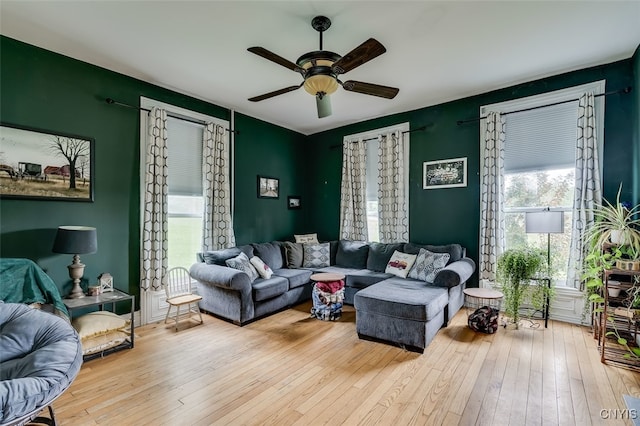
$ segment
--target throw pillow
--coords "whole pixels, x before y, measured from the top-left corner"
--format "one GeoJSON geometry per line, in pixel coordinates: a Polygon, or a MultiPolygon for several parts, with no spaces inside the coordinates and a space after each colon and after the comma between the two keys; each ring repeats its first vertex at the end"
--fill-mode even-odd
{"type": "Polygon", "coordinates": [[[327,243],[317,244],[303,244],[304,257],[303,266],[305,268],[317,268],[328,267],[330,264],[330,245],[327,241],[327,243]]]}
{"type": "Polygon", "coordinates": [[[314,233],[310,234],[304,234],[298,235],[294,234],[295,242],[298,243],[303,243],[318,244],[318,242],[317,233],[314,233]]]}
{"type": "Polygon", "coordinates": [[[258,273],[254,267],[245,253],[240,253],[239,255],[226,261],[227,266],[241,271],[247,274],[251,282],[258,278],[258,273]]]}
{"type": "Polygon", "coordinates": [[[367,269],[378,272],[384,272],[391,257],[395,251],[402,251],[403,243],[385,243],[373,242],[369,244],[369,249],[366,266],[367,269]]]}
{"type": "Polygon", "coordinates": [[[434,253],[421,247],[415,263],[408,276],[412,278],[428,282],[433,283],[438,272],[444,268],[449,260],[450,256],[449,253],[434,253]]]}
{"type": "Polygon", "coordinates": [[[368,243],[360,241],[342,240],[340,239],[336,256],[336,265],[347,268],[360,269],[366,269],[367,263],[367,259],[369,251],[369,247],[368,243]]]}
{"type": "Polygon", "coordinates": [[[230,248],[212,251],[207,251],[201,254],[205,263],[210,264],[214,264],[222,266],[225,266],[225,261],[238,255],[242,252],[238,247],[230,248]]]}
{"type": "MultiPolygon", "coordinates": [[[[277,270],[283,268],[283,263],[282,248],[278,242],[267,242],[265,243],[257,243],[251,244],[254,250],[255,256],[257,256],[267,264],[273,270],[277,270]]],[[[248,256],[249,260],[254,256],[248,256]]]]}
{"type": "Polygon", "coordinates": [[[292,269],[301,268],[303,264],[304,257],[303,244],[300,243],[282,242],[285,252],[285,257],[286,267],[292,269]]]}
{"type": "Polygon", "coordinates": [[[406,278],[416,259],[416,255],[404,253],[396,250],[391,257],[386,267],[385,272],[402,278],[406,278]]]}
{"type": "Polygon", "coordinates": [[[93,337],[107,334],[114,331],[126,331],[130,324],[130,321],[124,319],[114,313],[107,311],[97,311],[85,314],[75,318],[72,321],[72,325],[76,330],[81,340],[93,337]]]}
{"type": "Polygon", "coordinates": [[[258,273],[262,278],[267,279],[271,278],[271,277],[273,273],[272,269],[266,264],[260,258],[256,256],[254,256],[250,259],[250,263],[254,266],[258,273]]]}

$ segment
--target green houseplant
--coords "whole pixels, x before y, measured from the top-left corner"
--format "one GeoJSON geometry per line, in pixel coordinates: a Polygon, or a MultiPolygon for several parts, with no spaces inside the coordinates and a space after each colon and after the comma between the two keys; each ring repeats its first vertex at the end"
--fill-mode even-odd
{"type": "Polygon", "coordinates": [[[543,285],[530,285],[530,281],[547,268],[546,256],[542,251],[530,248],[508,249],[499,257],[497,267],[498,281],[504,296],[504,306],[505,314],[511,318],[517,329],[519,328],[520,316],[520,309],[523,303],[528,302],[537,310],[542,310],[546,298],[551,299],[553,289],[543,285]]]}

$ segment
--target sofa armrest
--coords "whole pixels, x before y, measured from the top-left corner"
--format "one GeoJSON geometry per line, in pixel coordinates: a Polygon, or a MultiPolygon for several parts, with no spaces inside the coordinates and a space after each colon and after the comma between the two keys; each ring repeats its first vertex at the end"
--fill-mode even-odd
{"type": "Polygon", "coordinates": [[[465,257],[448,265],[438,272],[434,280],[434,284],[435,286],[451,288],[467,281],[475,271],[476,267],[475,262],[471,259],[465,257]]]}
{"type": "Polygon", "coordinates": [[[228,267],[211,264],[197,263],[192,265],[189,272],[191,277],[204,284],[217,286],[222,288],[236,290],[245,293],[251,293],[252,288],[251,283],[247,274],[239,270],[228,267]]]}

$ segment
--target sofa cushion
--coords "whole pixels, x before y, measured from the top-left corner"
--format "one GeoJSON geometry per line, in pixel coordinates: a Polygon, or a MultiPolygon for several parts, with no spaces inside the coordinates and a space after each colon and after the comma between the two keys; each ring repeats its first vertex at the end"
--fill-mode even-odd
{"type": "Polygon", "coordinates": [[[430,251],[434,253],[448,253],[450,256],[448,263],[454,262],[464,257],[464,251],[463,247],[459,244],[437,245],[407,243],[406,243],[405,242],[403,252],[411,254],[419,254],[419,250],[423,248],[430,251]]]}
{"type": "Polygon", "coordinates": [[[226,266],[226,260],[230,259],[238,255],[242,252],[250,259],[254,255],[253,248],[249,245],[241,246],[217,250],[207,251],[199,254],[199,258],[204,262],[208,264],[214,264],[222,266],[226,266]]]}
{"type": "Polygon", "coordinates": [[[323,243],[321,244],[303,244],[304,257],[303,266],[305,268],[317,268],[328,267],[330,263],[330,243],[323,243]]]}
{"type": "Polygon", "coordinates": [[[336,265],[342,267],[358,269],[365,269],[366,267],[369,248],[368,244],[366,242],[345,240],[340,240],[336,256],[336,265]]]}
{"type": "Polygon", "coordinates": [[[288,279],[289,283],[289,289],[297,288],[306,284],[310,282],[310,276],[314,273],[310,270],[304,269],[284,269],[275,270],[274,273],[275,276],[280,276],[288,279]]]}
{"type": "Polygon", "coordinates": [[[365,288],[369,286],[377,283],[393,276],[393,275],[382,272],[373,271],[366,269],[362,270],[356,270],[344,275],[346,275],[345,286],[348,287],[359,289],[365,288]]]}
{"type": "Polygon", "coordinates": [[[282,249],[279,243],[275,242],[268,242],[266,243],[258,243],[252,244],[254,251],[255,255],[261,259],[273,270],[282,268],[284,264],[283,261],[282,249]]]}
{"type": "Polygon", "coordinates": [[[406,319],[423,322],[431,320],[444,310],[448,302],[448,293],[446,288],[429,286],[422,281],[393,277],[361,290],[354,296],[354,305],[358,311],[373,312],[377,314],[389,317],[406,319]]]}
{"type": "Polygon", "coordinates": [[[404,244],[402,243],[382,243],[374,242],[369,244],[369,250],[367,259],[366,268],[372,271],[380,272],[384,272],[389,261],[395,250],[402,251],[404,244]]]}
{"type": "Polygon", "coordinates": [[[428,282],[433,283],[437,274],[446,266],[450,257],[449,253],[434,253],[428,250],[421,248],[414,264],[408,275],[411,278],[428,282]]]}
{"type": "Polygon", "coordinates": [[[235,269],[239,270],[245,273],[249,278],[250,282],[252,282],[258,277],[258,273],[255,268],[250,262],[249,258],[244,253],[240,253],[239,255],[226,261],[226,266],[235,269]]]}
{"type": "Polygon", "coordinates": [[[330,265],[334,265],[336,264],[336,260],[339,243],[339,240],[329,241],[330,247],[330,265]]]}
{"type": "Polygon", "coordinates": [[[391,257],[386,267],[385,272],[402,278],[406,278],[413,265],[415,262],[417,256],[413,254],[409,254],[401,252],[396,250],[391,257]]]}
{"type": "Polygon", "coordinates": [[[271,278],[273,273],[272,269],[257,256],[253,256],[250,260],[250,262],[255,268],[261,278],[267,279],[271,278]]]}
{"type": "Polygon", "coordinates": [[[291,268],[293,269],[302,267],[304,258],[303,243],[282,242],[282,246],[284,250],[284,262],[287,268],[291,268]]]}
{"type": "Polygon", "coordinates": [[[286,278],[274,275],[269,279],[265,279],[259,278],[254,281],[252,285],[254,298],[255,302],[266,300],[283,294],[289,290],[289,282],[286,278]]]}

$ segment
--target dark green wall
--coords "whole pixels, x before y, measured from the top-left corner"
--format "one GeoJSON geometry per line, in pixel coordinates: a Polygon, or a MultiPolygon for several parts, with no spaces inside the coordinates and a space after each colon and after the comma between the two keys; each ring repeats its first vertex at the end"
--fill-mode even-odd
{"type": "Polygon", "coordinates": [[[634,160],[633,165],[634,205],[640,204],[640,46],[638,46],[632,58],[633,66],[633,82],[634,89],[633,93],[634,103],[632,112],[633,112],[633,139],[632,157],[634,160]]]}
{"type": "MultiPolygon", "coordinates": [[[[323,239],[337,239],[341,165],[341,149],[331,149],[335,145],[340,145],[344,136],[408,121],[412,130],[426,125],[426,131],[411,132],[410,171],[410,239],[415,242],[442,244],[457,241],[466,247],[471,258],[478,260],[479,218],[479,121],[458,125],[457,121],[477,117],[482,105],[538,94],[603,79],[607,79],[606,90],[611,91],[634,85],[631,59],[610,64],[551,77],[476,96],[404,113],[364,122],[313,135],[309,139],[313,152],[315,167],[309,183],[318,191],[313,197],[314,203],[312,210],[315,214],[311,219],[323,239]],[[436,190],[422,190],[422,162],[455,157],[468,157],[468,187],[436,190]]],[[[631,200],[633,172],[638,166],[629,154],[633,146],[632,127],[633,117],[632,113],[633,95],[607,95],[605,108],[604,193],[607,197],[614,197],[620,181],[625,183],[622,199],[631,200]]]]}
{"type": "MultiPolygon", "coordinates": [[[[61,225],[83,225],[97,227],[99,252],[81,257],[86,266],[85,277],[93,284],[101,272],[111,272],[117,288],[139,295],[139,198],[139,115],[136,110],[107,104],[103,100],[108,97],[130,105],[139,105],[139,97],[143,96],[227,120],[231,119],[229,110],[113,72],[4,37],[0,37],[0,120],[11,124],[95,138],[95,203],[2,199],[0,203],[0,257],[28,257],[42,266],[66,295],[71,287],[66,266],[71,262],[71,256],[52,254],[51,249],[57,227],[61,225]]],[[[234,219],[240,243],[255,239],[265,241],[290,235],[298,225],[301,211],[289,211],[286,207],[286,194],[303,195],[302,183],[294,180],[300,173],[303,135],[238,114],[236,126],[240,133],[237,138],[235,168],[239,176],[235,196],[238,213],[234,219]],[[281,178],[281,200],[256,200],[256,171],[281,178]]]]}

